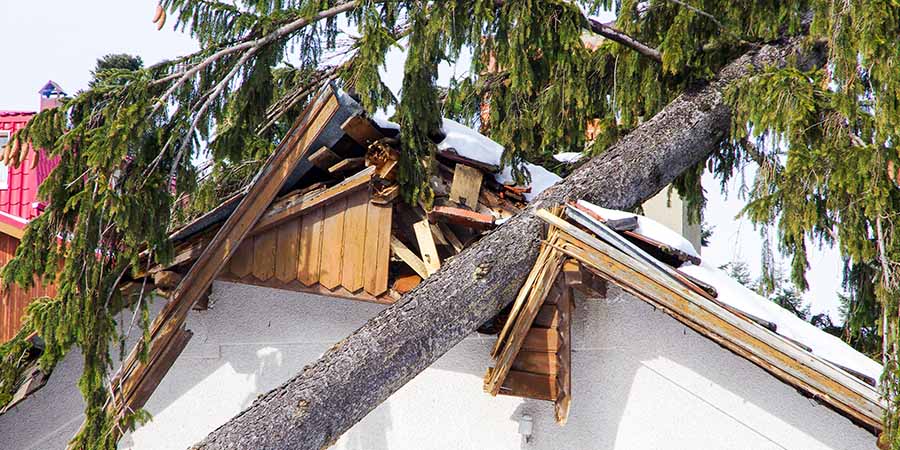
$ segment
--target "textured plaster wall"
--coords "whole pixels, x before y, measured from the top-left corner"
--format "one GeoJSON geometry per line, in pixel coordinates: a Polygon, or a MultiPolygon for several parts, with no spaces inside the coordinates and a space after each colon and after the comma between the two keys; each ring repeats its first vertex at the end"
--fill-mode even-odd
{"type": "MultiPolygon", "coordinates": [[[[608,299],[579,299],[575,313],[573,367],[574,399],[567,426],[555,425],[551,403],[485,395],[480,388],[492,339],[473,334],[346,433],[334,447],[341,450],[435,449],[874,449],[874,437],[825,407],[806,398],[753,365],[701,337],[650,306],[612,288],[608,299]],[[533,434],[527,442],[518,429],[524,415],[533,418],[533,434]]],[[[225,283],[216,283],[210,310],[191,314],[189,325],[195,336],[147,406],[155,420],[123,439],[122,449],[184,449],[250,404],[256,396],[279,385],[380,310],[380,306],[225,283]]],[[[66,358],[46,388],[0,418],[0,449],[60,449],[80,424],[80,399],[71,384],[80,369],[77,358],[66,358]]]]}

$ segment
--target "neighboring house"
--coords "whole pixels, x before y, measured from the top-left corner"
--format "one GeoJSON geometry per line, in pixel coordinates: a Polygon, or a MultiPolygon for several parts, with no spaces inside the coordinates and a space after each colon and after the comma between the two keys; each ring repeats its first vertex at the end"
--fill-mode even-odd
{"type": "MultiPolygon", "coordinates": [[[[473,333],[351,428],[333,447],[339,449],[873,449],[884,409],[874,383],[882,367],[843,343],[730,282],[700,259],[692,243],[657,222],[631,214],[596,209],[586,218],[570,208],[566,221],[555,226],[587,243],[551,283],[524,287],[551,292],[528,300],[538,311],[534,318],[512,312],[507,342],[521,341],[503,348],[513,356],[496,384],[486,382],[502,365],[490,357],[497,335],[473,333]],[[607,260],[603,270],[584,261],[607,260]],[[499,397],[483,392],[497,386],[499,397]]],[[[179,252],[172,266],[153,268],[154,280],[163,293],[205,271],[217,277],[210,292],[191,299],[174,295],[153,305],[159,319],[153,330],[149,364],[128,357],[114,380],[125,380],[116,393],[129,407],[146,407],[154,419],[122,438],[120,449],[184,449],[248,407],[258,396],[281,385],[420,281],[449,258],[555,181],[551,173],[533,166],[531,192],[507,184],[509,171],[498,171],[500,145],[454,122],[444,121],[445,138],[438,146],[437,207],[428,213],[398,202],[392,176],[396,157],[380,138],[396,136],[397,127],[384,121],[370,122],[348,96],[328,90],[320,98],[270,163],[287,154],[301,155],[294,171],[263,169],[253,183],[217,209],[172,233],[179,252]],[[202,251],[218,248],[235,223],[248,225],[234,254],[220,259],[205,258],[187,272],[202,251]],[[281,196],[259,203],[262,191],[281,196]]],[[[0,416],[0,449],[61,449],[81,426],[83,404],[75,384],[81,370],[81,355],[75,350],[59,364],[46,384],[0,416]]]]}
{"type": "MultiPolygon", "coordinates": [[[[40,214],[43,209],[43,205],[37,196],[38,187],[58,163],[58,158],[50,158],[41,150],[30,149],[19,167],[8,167],[0,162],[0,267],[4,266],[14,255],[27,223],[40,214]]],[[[52,287],[37,286],[28,290],[23,290],[14,286],[0,293],[0,343],[7,341],[18,332],[25,309],[33,298],[54,294],[52,287]]],[[[4,147],[14,133],[25,126],[36,113],[17,111],[0,111],[0,150],[4,147]]],[[[54,82],[49,81],[39,90],[41,110],[56,107],[61,97],[65,96],[65,92],[54,82]]]]}

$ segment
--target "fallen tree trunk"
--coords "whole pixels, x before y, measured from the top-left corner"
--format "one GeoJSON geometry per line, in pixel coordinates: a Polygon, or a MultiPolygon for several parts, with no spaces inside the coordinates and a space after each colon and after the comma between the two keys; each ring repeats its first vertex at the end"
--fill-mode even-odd
{"type": "Polygon", "coordinates": [[[194,448],[209,449],[232,448],[268,448],[321,449],[332,443],[359,420],[514,299],[536,257],[539,248],[541,224],[531,211],[579,198],[610,208],[629,209],[653,196],[685,170],[705,160],[729,132],[731,115],[722,93],[728,85],[762,67],[787,64],[799,46],[792,42],[765,46],[738,59],[722,69],[713,81],[683,94],[599,157],[589,161],[560,183],[541,194],[529,209],[525,210],[468,249],[446,262],[442,269],[338,344],[288,382],[257,399],[249,408],[212,433],[194,448]]]}

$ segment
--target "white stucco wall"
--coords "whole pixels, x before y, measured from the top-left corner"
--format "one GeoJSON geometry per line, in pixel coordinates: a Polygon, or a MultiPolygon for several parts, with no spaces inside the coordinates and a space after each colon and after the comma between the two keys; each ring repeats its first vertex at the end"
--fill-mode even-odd
{"type": "MultiPolygon", "coordinates": [[[[712,343],[640,301],[611,288],[609,299],[579,299],[575,313],[573,365],[573,402],[568,424],[562,428],[554,422],[551,403],[500,396],[493,398],[482,392],[482,380],[493,338],[476,335],[467,338],[346,433],[333,448],[345,450],[432,449],[873,449],[875,438],[834,412],[804,397],[755,366],[712,343]],[[534,433],[529,443],[517,431],[524,415],[534,418],[534,433]]],[[[210,311],[190,314],[189,326],[196,334],[147,406],[155,419],[123,440],[122,449],[184,449],[250,404],[255,396],[279,385],[377,312],[380,306],[226,283],[216,283],[210,311]]],[[[60,449],[80,424],[80,399],[71,384],[80,369],[77,358],[66,358],[45,388],[0,418],[0,449],[60,449]]]]}

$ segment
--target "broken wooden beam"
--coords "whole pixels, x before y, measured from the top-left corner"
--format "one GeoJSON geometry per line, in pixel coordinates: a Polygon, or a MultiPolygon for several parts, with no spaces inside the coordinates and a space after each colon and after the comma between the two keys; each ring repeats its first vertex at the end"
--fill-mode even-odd
{"type": "Polygon", "coordinates": [[[365,167],[365,157],[354,157],[350,158],[346,158],[339,161],[327,169],[329,173],[340,173],[352,171],[360,169],[365,167]]]}
{"type": "Polygon", "coordinates": [[[428,270],[424,262],[420,258],[398,239],[391,235],[391,251],[412,269],[423,279],[427,278],[429,275],[428,270]]]}
{"type": "Polygon", "coordinates": [[[436,272],[440,269],[441,264],[429,222],[424,219],[412,225],[420,251],[421,258],[425,265],[426,270],[429,276],[436,272]]]}
{"type": "Polygon", "coordinates": [[[472,211],[461,208],[446,206],[435,206],[428,214],[430,220],[448,223],[474,229],[478,231],[492,229],[495,225],[495,220],[493,216],[472,211]]]}
{"type": "Polygon", "coordinates": [[[341,129],[349,136],[360,145],[367,148],[376,141],[384,137],[384,136],[373,124],[368,118],[356,115],[349,118],[341,125],[341,129]]]}
{"type": "Polygon", "coordinates": [[[341,160],[340,156],[333,152],[330,148],[323,146],[311,155],[308,158],[313,165],[323,170],[327,170],[332,166],[341,160]]]}

